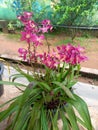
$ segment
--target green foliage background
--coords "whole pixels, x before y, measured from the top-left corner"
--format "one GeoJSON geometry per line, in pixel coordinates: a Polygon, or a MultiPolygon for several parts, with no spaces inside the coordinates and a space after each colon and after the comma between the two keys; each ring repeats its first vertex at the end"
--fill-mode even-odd
{"type": "MultiPolygon", "coordinates": [[[[33,18],[38,22],[44,19],[49,19],[51,20],[53,24],[57,24],[72,25],[82,25],[91,26],[98,25],[98,1],[96,0],[73,0],[75,1],[71,0],[20,0],[20,1],[22,5],[22,10],[25,11],[30,11],[34,12],[33,18]],[[33,7],[32,5],[33,3],[33,7]]],[[[0,8],[0,19],[11,20],[16,19],[15,9],[13,12],[13,7],[12,9],[11,5],[14,0],[9,0],[5,3],[7,4],[7,8],[0,8]]]]}
{"type": "Polygon", "coordinates": [[[92,18],[94,14],[97,10],[97,6],[98,7],[96,2],[98,1],[94,0],[77,0],[79,1],[75,0],[74,1],[72,0],[60,0],[60,3],[59,1],[56,5],[55,3],[54,9],[55,8],[54,18],[57,18],[58,16],[57,23],[58,24],[73,25],[89,25],[90,23],[90,26],[92,22],[92,18]],[[95,8],[96,5],[96,10],[95,8]]]}

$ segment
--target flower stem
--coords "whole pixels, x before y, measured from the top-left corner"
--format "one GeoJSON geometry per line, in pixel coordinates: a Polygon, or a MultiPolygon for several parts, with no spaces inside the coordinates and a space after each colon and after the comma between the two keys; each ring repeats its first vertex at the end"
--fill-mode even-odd
{"type": "Polygon", "coordinates": [[[45,36],[45,38],[47,45],[48,49],[48,53],[50,53],[50,44],[47,39],[47,36],[45,36]]]}

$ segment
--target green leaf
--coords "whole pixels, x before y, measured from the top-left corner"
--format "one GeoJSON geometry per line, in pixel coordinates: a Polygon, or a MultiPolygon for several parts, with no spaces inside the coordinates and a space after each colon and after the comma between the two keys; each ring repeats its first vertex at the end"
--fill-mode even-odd
{"type": "Polygon", "coordinates": [[[47,112],[46,114],[46,108],[45,110],[42,106],[41,113],[41,118],[42,130],[48,130],[48,122],[46,116],[47,112]]]}
{"type": "Polygon", "coordinates": [[[14,82],[4,81],[0,81],[0,84],[11,85],[20,86],[23,87],[21,86],[26,87],[28,86],[20,83],[14,82]]]}
{"type": "Polygon", "coordinates": [[[29,93],[30,95],[31,89],[30,88],[26,88],[24,92],[21,96],[21,97],[19,101],[19,107],[17,112],[15,116],[15,119],[13,123],[12,129],[14,129],[15,126],[18,119],[19,119],[19,115],[21,114],[21,111],[24,105],[26,100],[27,100],[29,93]]]}
{"type": "Polygon", "coordinates": [[[22,74],[13,74],[15,75],[11,75],[9,79],[10,80],[13,82],[17,79],[25,76],[21,75],[22,74]]]}
{"type": "Polygon", "coordinates": [[[27,130],[29,121],[29,118],[30,120],[29,115],[28,117],[24,123],[24,124],[21,130],[27,130]]]}
{"type": "Polygon", "coordinates": [[[66,80],[65,79],[69,74],[72,70],[72,67],[68,67],[70,68],[66,69],[65,73],[63,70],[62,76],[62,80],[66,80]]]}
{"type": "Polygon", "coordinates": [[[69,104],[64,107],[64,108],[66,111],[66,113],[68,117],[67,118],[69,121],[71,125],[72,130],[79,130],[79,128],[77,122],[75,113],[72,107],[73,106],[69,104]]]}
{"type": "MultiPolygon", "coordinates": [[[[33,130],[35,126],[35,125],[39,120],[40,122],[41,116],[41,109],[43,102],[44,101],[39,101],[41,102],[35,102],[35,104],[34,104],[30,113],[31,118],[30,119],[28,126],[28,130],[33,130]]],[[[38,130],[40,129],[35,129],[38,130]]],[[[37,127],[37,126],[36,125],[36,127],[37,127]]]]}
{"type": "Polygon", "coordinates": [[[78,122],[83,126],[86,128],[86,124],[78,117],[76,117],[78,122]]]}
{"type": "Polygon", "coordinates": [[[43,82],[39,82],[39,86],[44,90],[46,89],[46,90],[50,91],[51,89],[47,83],[43,82]]]}
{"type": "Polygon", "coordinates": [[[18,67],[15,67],[15,68],[19,73],[20,74],[21,74],[23,78],[24,75],[24,79],[25,78],[30,82],[32,82],[34,80],[34,76],[32,75],[29,74],[31,73],[26,73],[18,67]]]}
{"type": "Polygon", "coordinates": [[[30,117],[29,114],[30,110],[30,106],[28,105],[27,107],[26,105],[23,107],[22,108],[17,121],[15,123],[14,130],[21,130],[24,126],[25,122],[27,122],[30,117]]]}
{"type": "Polygon", "coordinates": [[[73,94],[70,90],[71,89],[69,89],[61,83],[56,81],[55,81],[51,83],[55,84],[63,89],[67,96],[73,99],[75,99],[74,95],[73,94]]]}
{"type": "Polygon", "coordinates": [[[70,126],[69,128],[70,125],[68,120],[65,115],[66,114],[66,110],[65,112],[61,110],[60,112],[61,118],[63,122],[63,126],[62,130],[70,130],[70,126]]]}
{"type": "Polygon", "coordinates": [[[35,110],[33,109],[30,116],[31,116],[28,126],[28,130],[33,130],[36,123],[36,120],[37,122],[40,115],[40,111],[35,110]]]}
{"type": "Polygon", "coordinates": [[[55,115],[53,115],[52,120],[53,130],[59,130],[58,125],[58,121],[57,123],[58,119],[58,113],[59,109],[57,109],[55,115]]]}
{"type": "Polygon", "coordinates": [[[14,102],[5,110],[1,112],[0,113],[0,122],[7,118],[9,116],[13,113],[18,109],[18,105],[16,100],[15,102],[14,102]]]}
{"type": "Polygon", "coordinates": [[[19,97],[18,95],[17,97],[15,97],[10,100],[9,100],[6,102],[0,105],[0,108],[11,102],[19,97]]]}
{"type": "Polygon", "coordinates": [[[32,89],[32,90],[26,101],[27,106],[29,104],[31,104],[35,102],[39,99],[41,99],[42,95],[41,97],[41,93],[42,93],[40,88],[35,88],[37,89],[32,89]]]}
{"type": "MultiPolygon", "coordinates": [[[[75,96],[76,100],[67,99],[67,101],[73,105],[78,112],[84,123],[81,124],[89,130],[92,130],[92,126],[89,112],[87,106],[87,105],[83,99],[78,96],[74,94],[74,98],[75,96]]],[[[81,123],[81,122],[80,121],[80,123],[81,123]]]]}

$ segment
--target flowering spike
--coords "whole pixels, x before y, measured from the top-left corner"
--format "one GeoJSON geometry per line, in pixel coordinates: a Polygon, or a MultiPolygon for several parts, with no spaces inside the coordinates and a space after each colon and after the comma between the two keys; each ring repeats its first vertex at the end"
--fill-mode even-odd
{"type": "Polygon", "coordinates": [[[69,43],[67,45],[57,46],[57,51],[53,50],[50,54],[50,52],[46,53],[46,52],[42,54],[37,54],[37,52],[36,50],[39,45],[42,45],[42,41],[44,40],[44,33],[45,33],[52,30],[53,27],[52,26],[50,20],[46,19],[41,22],[41,25],[39,25],[34,21],[29,19],[32,17],[32,13],[30,12],[24,12],[23,15],[19,16],[18,18],[24,25],[24,29],[21,33],[22,35],[21,40],[26,41],[28,44],[28,50],[23,49],[19,49],[19,52],[21,56],[25,60],[27,59],[29,61],[37,61],[39,58],[41,63],[46,65],[48,67],[53,69],[57,67],[59,63],[65,62],[72,65],[76,65],[81,63],[82,62],[87,60],[87,58],[88,57],[84,56],[84,48],[79,46],[76,47],[69,43]],[[31,51],[31,47],[33,47],[33,52],[31,51]]]}

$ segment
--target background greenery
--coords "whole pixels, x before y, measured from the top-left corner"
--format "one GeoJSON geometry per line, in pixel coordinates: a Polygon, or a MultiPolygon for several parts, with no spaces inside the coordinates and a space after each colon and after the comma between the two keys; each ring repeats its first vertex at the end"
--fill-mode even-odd
{"type": "Polygon", "coordinates": [[[98,25],[98,0],[73,0],[75,1],[71,0],[36,0],[1,0],[0,3],[1,8],[0,9],[0,19],[6,19],[11,20],[16,19],[16,15],[18,15],[24,11],[32,11],[34,12],[34,16],[33,17],[36,21],[40,21],[43,19],[49,19],[51,20],[53,24],[57,24],[72,25],[86,25],[91,26],[98,25]],[[9,14],[11,15],[8,15],[9,14]]]}

